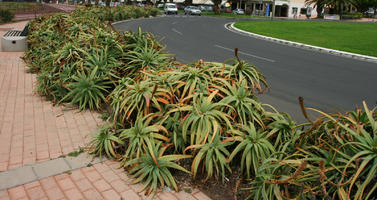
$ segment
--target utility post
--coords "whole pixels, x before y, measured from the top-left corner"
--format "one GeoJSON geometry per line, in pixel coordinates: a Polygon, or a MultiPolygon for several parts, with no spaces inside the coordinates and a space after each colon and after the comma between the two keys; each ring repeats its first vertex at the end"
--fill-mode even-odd
{"type": "Polygon", "coordinates": [[[272,11],[271,20],[273,20],[275,16],[275,0],[273,0],[273,1],[272,5],[273,3],[272,7],[272,11]]]}

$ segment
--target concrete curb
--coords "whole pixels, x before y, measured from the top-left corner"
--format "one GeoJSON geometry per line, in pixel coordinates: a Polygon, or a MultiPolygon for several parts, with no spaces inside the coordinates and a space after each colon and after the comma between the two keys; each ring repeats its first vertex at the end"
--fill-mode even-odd
{"type": "Polygon", "coordinates": [[[294,42],[286,40],[265,36],[241,30],[235,27],[234,26],[235,22],[231,22],[233,23],[228,23],[224,25],[226,29],[227,29],[235,33],[252,37],[269,41],[286,45],[298,48],[320,52],[329,54],[334,55],[350,58],[364,61],[369,62],[377,63],[377,57],[369,56],[358,54],[346,52],[338,50],[331,49],[315,46],[305,44],[297,42],[294,42]]]}
{"type": "Polygon", "coordinates": [[[83,168],[95,164],[106,161],[108,159],[104,158],[101,160],[98,158],[93,158],[86,153],[82,153],[76,157],[63,157],[32,165],[28,165],[17,168],[11,170],[0,172],[0,191],[22,185],[52,176],[58,175],[63,173],[67,173],[72,170],[83,168]]]}

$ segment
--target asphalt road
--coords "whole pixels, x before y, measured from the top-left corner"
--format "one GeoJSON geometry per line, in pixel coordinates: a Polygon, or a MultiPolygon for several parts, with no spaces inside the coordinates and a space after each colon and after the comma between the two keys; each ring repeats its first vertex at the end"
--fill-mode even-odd
{"type": "Polygon", "coordinates": [[[271,88],[268,93],[259,96],[262,102],[270,104],[280,111],[289,113],[292,117],[300,122],[304,121],[297,100],[299,96],[304,97],[306,105],[328,112],[341,112],[363,106],[361,101],[365,100],[370,107],[376,106],[377,96],[377,64],[313,51],[296,48],[237,34],[225,29],[224,24],[235,20],[229,19],[200,16],[189,16],[179,15],[145,19],[137,19],[114,25],[116,29],[136,31],[139,25],[143,31],[151,32],[161,39],[162,43],[166,45],[167,51],[183,63],[187,63],[202,59],[206,61],[215,61],[222,62],[234,56],[233,49],[237,47],[241,58],[255,64],[266,77],[271,88]]]}

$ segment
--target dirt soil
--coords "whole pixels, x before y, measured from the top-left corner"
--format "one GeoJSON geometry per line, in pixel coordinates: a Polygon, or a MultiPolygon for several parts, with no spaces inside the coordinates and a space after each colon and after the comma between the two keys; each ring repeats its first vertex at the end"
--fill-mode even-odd
{"type": "MultiPolygon", "coordinates": [[[[174,176],[180,189],[188,193],[192,193],[190,188],[195,188],[200,190],[212,199],[217,200],[241,200],[246,199],[249,193],[245,190],[242,190],[242,188],[246,188],[250,186],[246,180],[239,178],[241,177],[239,167],[232,167],[232,174],[226,173],[228,174],[225,179],[223,184],[221,179],[212,178],[208,180],[205,180],[207,174],[198,174],[195,180],[193,179],[192,175],[179,171],[175,171],[174,176]]],[[[190,166],[185,166],[186,169],[190,169],[190,166]]]]}

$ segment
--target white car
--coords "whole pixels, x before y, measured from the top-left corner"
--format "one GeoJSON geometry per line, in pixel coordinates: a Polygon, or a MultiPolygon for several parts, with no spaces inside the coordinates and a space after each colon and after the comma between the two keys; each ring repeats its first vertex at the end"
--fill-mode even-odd
{"type": "Polygon", "coordinates": [[[178,10],[176,4],[172,3],[166,3],[164,7],[164,13],[167,14],[178,14],[178,10]]]}
{"type": "Polygon", "coordinates": [[[193,15],[199,15],[199,16],[201,15],[201,11],[198,7],[194,6],[187,6],[184,10],[185,16],[186,14],[193,15]]]}
{"type": "Polygon", "coordinates": [[[245,11],[244,10],[239,8],[240,9],[236,9],[232,11],[233,14],[237,14],[241,15],[245,14],[245,11]]]}

